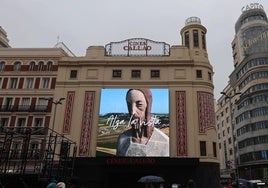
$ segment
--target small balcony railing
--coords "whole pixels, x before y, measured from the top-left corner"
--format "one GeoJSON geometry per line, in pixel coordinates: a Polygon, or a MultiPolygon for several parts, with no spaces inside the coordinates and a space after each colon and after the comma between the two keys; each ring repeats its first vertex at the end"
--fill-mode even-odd
{"type": "Polygon", "coordinates": [[[10,133],[21,134],[25,134],[30,132],[33,135],[45,135],[47,134],[48,130],[47,126],[41,127],[15,127],[17,126],[13,127],[6,127],[0,126],[0,135],[3,134],[10,133]]]}
{"type": "Polygon", "coordinates": [[[48,106],[46,105],[37,105],[33,106],[29,105],[3,105],[1,106],[0,107],[0,112],[48,112],[48,106]]]}

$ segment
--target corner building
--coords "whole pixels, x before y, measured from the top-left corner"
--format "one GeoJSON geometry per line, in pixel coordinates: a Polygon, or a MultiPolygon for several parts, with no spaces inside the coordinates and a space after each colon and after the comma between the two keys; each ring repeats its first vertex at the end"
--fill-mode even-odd
{"type": "Polygon", "coordinates": [[[230,76],[231,86],[242,93],[236,104],[235,119],[235,131],[237,136],[238,150],[239,157],[238,162],[241,176],[250,179],[263,179],[267,178],[268,169],[267,162],[268,147],[267,143],[268,133],[268,64],[268,20],[263,8],[259,7],[242,12],[235,26],[236,32],[236,36],[233,44],[234,54],[235,71],[230,76]],[[236,56],[236,50],[241,53],[236,56]]]}
{"type": "MultiPolygon", "coordinates": [[[[194,179],[198,187],[219,187],[219,158],[217,148],[217,136],[215,124],[215,119],[213,89],[213,69],[209,61],[206,46],[206,28],[202,26],[199,18],[193,17],[187,19],[185,27],[181,29],[182,45],[170,46],[165,43],[142,38],[134,38],[110,43],[105,46],[90,46],[83,57],[72,57],[66,54],[57,59],[57,75],[55,89],[51,96],[55,99],[66,98],[58,107],[47,112],[44,116],[50,117],[49,127],[53,126],[55,131],[59,132],[69,139],[78,144],[74,167],[73,177],[79,177],[78,181],[82,185],[90,187],[141,187],[145,185],[137,182],[140,177],[147,175],[159,175],[165,179],[165,186],[169,187],[173,184],[181,184],[186,186],[188,179],[194,179]],[[153,105],[152,112],[161,119],[157,128],[169,137],[169,156],[133,156],[123,157],[116,156],[116,144],[119,131],[127,127],[124,120],[127,111],[121,110],[126,108],[125,91],[130,88],[150,88],[153,95],[153,105]],[[52,116],[56,113],[54,124],[52,116]]],[[[11,57],[3,55],[5,50],[0,50],[1,61],[11,62],[12,48],[9,52],[11,57]]],[[[4,99],[4,93],[0,93],[4,99]]],[[[22,63],[28,64],[27,60],[22,63]]],[[[46,105],[54,105],[50,103],[46,105]]]]}
{"type": "MultiPolygon", "coordinates": [[[[261,179],[267,181],[267,155],[268,150],[267,146],[268,120],[268,84],[267,80],[268,76],[268,29],[268,23],[266,14],[261,4],[256,3],[244,7],[241,15],[238,19],[235,25],[235,30],[236,34],[232,43],[234,67],[234,71],[230,75],[230,80],[229,84],[224,90],[227,95],[234,97],[228,99],[223,95],[218,101],[218,105],[219,109],[217,113],[219,127],[232,123],[233,138],[221,143],[221,152],[226,146],[231,149],[225,151],[225,159],[221,166],[224,168],[227,160],[231,160],[234,167],[228,170],[236,170],[237,177],[248,179],[261,179]],[[235,93],[241,94],[234,96],[235,93]]],[[[224,137],[223,132],[219,131],[219,137],[224,137]]]]}

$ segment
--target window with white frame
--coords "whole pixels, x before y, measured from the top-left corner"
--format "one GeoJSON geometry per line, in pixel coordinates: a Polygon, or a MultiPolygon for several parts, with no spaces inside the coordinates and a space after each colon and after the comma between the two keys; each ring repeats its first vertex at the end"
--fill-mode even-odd
{"type": "Polygon", "coordinates": [[[9,97],[7,97],[5,101],[5,107],[8,111],[9,110],[12,108],[13,101],[13,98],[9,97]]]}
{"type": "Polygon", "coordinates": [[[6,62],[2,61],[0,63],[0,71],[4,71],[5,69],[5,63],[6,62]]]}
{"type": "Polygon", "coordinates": [[[14,67],[13,70],[16,71],[20,71],[21,67],[21,62],[18,62],[18,61],[14,63],[14,67]]]}
{"type": "Polygon", "coordinates": [[[10,156],[10,158],[15,159],[19,158],[19,156],[21,149],[21,143],[19,142],[13,142],[11,149],[10,156]]]}
{"type": "Polygon", "coordinates": [[[25,88],[29,89],[32,88],[33,88],[33,86],[34,78],[26,78],[25,88]]]}
{"type": "Polygon", "coordinates": [[[43,98],[39,98],[38,102],[37,103],[36,110],[40,110],[43,111],[47,109],[48,102],[49,101],[43,98]]]}
{"type": "Polygon", "coordinates": [[[18,118],[17,121],[16,127],[16,131],[19,133],[21,133],[25,131],[26,123],[26,118],[18,118]]]}
{"type": "Polygon", "coordinates": [[[38,71],[43,71],[44,69],[44,62],[42,61],[41,60],[38,64],[38,71]]]}
{"type": "Polygon", "coordinates": [[[18,78],[11,78],[9,84],[9,88],[12,89],[16,89],[17,87],[18,82],[18,78]]]}
{"type": "Polygon", "coordinates": [[[26,118],[18,118],[17,123],[17,127],[25,127],[26,123],[26,118]]]}
{"type": "Polygon", "coordinates": [[[3,117],[5,118],[0,118],[0,129],[8,126],[8,120],[10,119],[3,117]]]}
{"type": "Polygon", "coordinates": [[[52,67],[53,63],[50,61],[48,62],[47,63],[47,71],[52,71],[52,67]]]}
{"type": "Polygon", "coordinates": [[[34,127],[42,127],[43,125],[43,118],[35,118],[34,123],[34,127]]]}
{"type": "Polygon", "coordinates": [[[41,84],[42,88],[48,88],[46,89],[50,88],[50,78],[42,78],[42,86],[41,84]]]}
{"type": "Polygon", "coordinates": [[[30,61],[29,70],[30,71],[34,71],[35,66],[35,62],[33,60],[31,63],[30,61]]]}
{"type": "Polygon", "coordinates": [[[28,97],[26,98],[22,98],[21,103],[20,109],[23,110],[29,110],[30,108],[30,98],[28,97]]]}
{"type": "Polygon", "coordinates": [[[41,143],[36,142],[32,142],[31,144],[30,142],[29,153],[28,157],[32,159],[38,159],[40,156],[40,150],[39,152],[40,148],[39,150],[40,144],[41,143]]]}

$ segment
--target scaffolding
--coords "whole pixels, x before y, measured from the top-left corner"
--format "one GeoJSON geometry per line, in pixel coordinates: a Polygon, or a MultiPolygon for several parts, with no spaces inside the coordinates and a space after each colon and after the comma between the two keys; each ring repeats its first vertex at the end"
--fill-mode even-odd
{"type": "Polygon", "coordinates": [[[0,129],[0,175],[33,175],[37,176],[39,180],[46,181],[54,178],[67,181],[72,178],[75,159],[77,148],[76,143],[67,138],[62,134],[53,131],[47,127],[34,128],[32,127],[9,127],[3,128],[0,129]]]}

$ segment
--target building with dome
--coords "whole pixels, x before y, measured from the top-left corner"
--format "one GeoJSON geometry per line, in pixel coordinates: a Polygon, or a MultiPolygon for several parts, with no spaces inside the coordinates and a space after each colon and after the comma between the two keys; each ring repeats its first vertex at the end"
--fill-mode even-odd
{"type": "Polygon", "coordinates": [[[267,145],[268,131],[268,84],[267,80],[268,76],[268,23],[266,14],[262,5],[257,3],[253,3],[242,8],[242,13],[235,25],[235,36],[232,43],[234,69],[230,76],[229,84],[225,88],[222,93],[222,97],[217,102],[217,124],[221,162],[221,168],[222,172],[232,174],[237,177],[248,179],[267,179],[267,158],[268,150],[267,145]]]}

